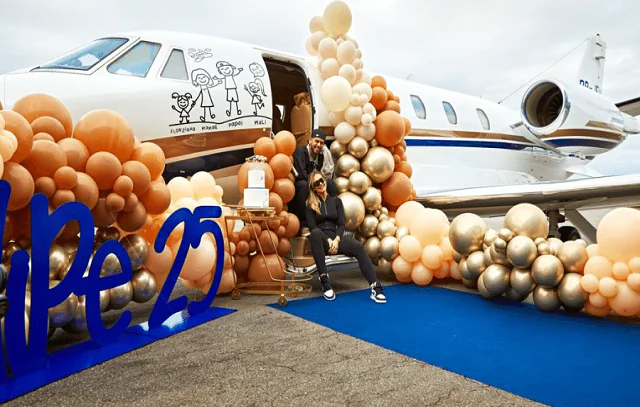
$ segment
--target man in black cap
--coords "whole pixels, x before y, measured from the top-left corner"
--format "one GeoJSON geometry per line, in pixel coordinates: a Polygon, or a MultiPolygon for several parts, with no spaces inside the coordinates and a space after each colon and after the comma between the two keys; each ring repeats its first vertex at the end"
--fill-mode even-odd
{"type": "Polygon", "coordinates": [[[317,170],[321,172],[327,181],[327,192],[332,196],[337,196],[337,189],[333,181],[334,165],[333,159],[329,150],[325,144],[326,134],[322,129],[315,129],[312,133],[311,137],[307,145],[298,147],[293,154],[294,162],[294,168],[297,173],[295,183],[295,194],[294,198],[289,205],[289,211],[295,214],[299,219],[301,223],[301,229],[306,227],[305,211],[308,194],[308,176],[313,170],[317,170]]]}

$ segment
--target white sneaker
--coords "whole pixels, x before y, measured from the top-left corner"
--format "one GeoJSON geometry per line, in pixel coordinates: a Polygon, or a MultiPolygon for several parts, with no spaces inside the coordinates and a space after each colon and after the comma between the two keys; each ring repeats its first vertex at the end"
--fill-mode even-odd
{"type": "Polygon", "coordinates": [[[335,294],[330,284],[329,279],[327,275],[323,275],[319,278],[322,285],[323,292],[325,299],[330,301],[335,299],[335,294]]]}
{"type": "Polygon", "coordinates": [[[377,303],[386,303],[386,296],[384,295],[384,291],[382,285],[377,282],[371,285],[371,289],[370,298],[377,303]]]}

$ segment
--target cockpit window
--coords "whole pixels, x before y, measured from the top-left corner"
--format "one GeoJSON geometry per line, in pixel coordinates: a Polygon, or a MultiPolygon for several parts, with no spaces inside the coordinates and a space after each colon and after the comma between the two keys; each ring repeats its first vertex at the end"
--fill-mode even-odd
{"type": "Polygon", "coordinates": [[[161,47],[160,44],[143,41],[141,41],[114,62],[109,65],[108,70],[110,73],[133,76],[140,77],[145,77],[147,74],[161,47]]]}
{"type": "Polygon", "coordinates": [[[88,71],[115,51],[126,43],[129,40],[125,38],[103,38],[92,42],[76,50],[72,51],[45,64],[41,65],[34,69],[62,69],[88,71]]]}

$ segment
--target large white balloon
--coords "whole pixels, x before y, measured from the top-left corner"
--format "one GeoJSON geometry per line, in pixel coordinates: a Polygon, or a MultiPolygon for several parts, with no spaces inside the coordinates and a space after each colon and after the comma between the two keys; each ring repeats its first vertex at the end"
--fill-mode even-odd
{"type": "Polygon", "coordinates": [[[338,111],[344,110],[350,104],[352,93],[352,86],[346,79],[340,76],[332,76],[324,81],[321,87],[321,98],[323,103],[329,110],[338,111]]]}
{"type": "Polygon", "coordinates": [[[356,57],[356,49],[354,43],[350,41],[344,41],[338,45],[337,54],[337,60],[342,64],[352,64],[356,57]]]}
{"type": "Polygon", "coordinates": [[[323,59],[333,58],[337,58],[337,44],[335,40],[329,37],[324,37],[320,42],[318,46],[319,52],[323,59]]]}
{"type": "Polygon", "coordinates": [[[324,27],[327,33],[334,35],[342,35],[348,32],[352,23],[352,16],[351,11],[347,4],[341,1],[334,1],[325,8],[323,15],[324,27]]]}

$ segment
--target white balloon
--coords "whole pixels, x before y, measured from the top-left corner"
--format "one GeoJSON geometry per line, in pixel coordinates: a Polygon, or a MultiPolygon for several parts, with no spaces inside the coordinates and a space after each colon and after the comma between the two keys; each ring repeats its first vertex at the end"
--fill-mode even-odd
{"type": "Polygon", "coordinates": [[[349,30],[352,23],[352,14],[348,5],[342,1],[333,1],[327,5],[324,11],[323,16],[325,30],[329,33],[336,35],[345,35],[349,30]]]}
{"type": "Polygon", "coordinates": [[[359,58],[356,57],[353,61],[352,65],[357,69],[362,69],[363,67],[363,61],[359,58]]]}
{"type": "Polygon", "coordinates": [[[326,33],[322,31],[318,31],[314,33],[313,33],[310,39],[311,39],[311,44],[312,48],[316,51],[317,54],[319,48],[319,44],[322,39],[326,38],[326,33]]]}
{"type": "Polygon", "coordinates": [[[360,97],[359,106],[363,106],[370,101],[370,96],[369,96],[365,94],[361,94],[360,97]]]}
{"type": "Polygon", "coordinates": [[[375,114],[376,110],[374,106],[370,103],[366,103],[363,108],[363,112],[366,113],[371,114],[369,115],[375,114]]]}
{"type": "Polygon", "coordinates": [[[338,73],[340,66],[339,62],[336,59],[332,58],[328,58],[323,61],[321,69],[322,75],[325,79],[338,75],[338,73]]]}
{"type": "Polygon", "coordinates": [[[361,120],[362,124],[366,126],[370,125],[373,121],[372,117],[370,114],[366,113],[365,112],[362,116],[361,120]]]}
{"type": "Polygon", "coordinates": [[[335,39],[338,46],[345,41],[341,38],[337,38],[335,39]]]}
{"type": "Polygon", "coordinates": [[[356,134],[356,130],[354,126],[345,121],[343,121],[336,126],[334,130],[334,135],[336,140],[341,143],[346,144],[350,142],[354,138],[356,134]]]}
{"type": "Polygon", "coordinates": [[[361,121],[363,114],[362,107],[352,105],[346,108],[344,115],[345,119],[345,121],[354,126],[357,126],[361,121]]]}
{"type": "Polygon", "coordinates": [[[339,69],[338,74],[346,79],[351,83],[349,84],[354,84],[356,80],[356,70],[352,65],[348,64],[343,64],[339,69]]]}
{"type": "Polygon", "coordinates": [[[312,37],[309,37],[306,42],[305,45],[306,50],[308,54],[312,56],[316,56],[317,55],[317,51],[313,48],[312,43],[312,37]]]}
{"type": "Polygon", "coordinates": [[[351,97],[351,104],[354,105],[358,106],[360,102],[360,95],[356,93],[353,93],[351,97]]]}
{"type": "Polygon", "coordinates": [[[337,44],[335,40],[329,37],[324,37],[320,42],[318,46],[318,50],[323,59],[332,58],[337,58],[337,44]]]}
{"type": "Polygon", "coordinates": [[[365,83],[369,85],[371,85],[371,76],[368,72],[364,71],[360,71],[362,72],[359,80],[357,81],[360,83],[365,83]]]}
{"type": "Polygon", "coordinates": [[[357,125],[356,134],[361,137],[362,137],[368,141],[370,141],[374,139],[376,130],[374,122],[366,126],[362,124],[358,126],[357,125]]]}
{"type": "Polygon", "coordinates": [[[344,121],[345,120],[344,115],[344,111],[330,111],[329,114],[329,121],[331,125],[331,126],[335,128],[339,123],[344,121]]]}
{"type": "Polygon", "coordinates": [[[356,53],[356,49],[354,43],[350,41],[344,41],[338,45],[337,54],[337,60],[342,64],[350,64],[354,61],[356,53]]]}
{"type": "Polygon", "coordinates": [[[310,33],[314,33],[318,31],[325,31],[323,17],[321,16],[315,16],[311,18],[309,26],[310,33]]]}

